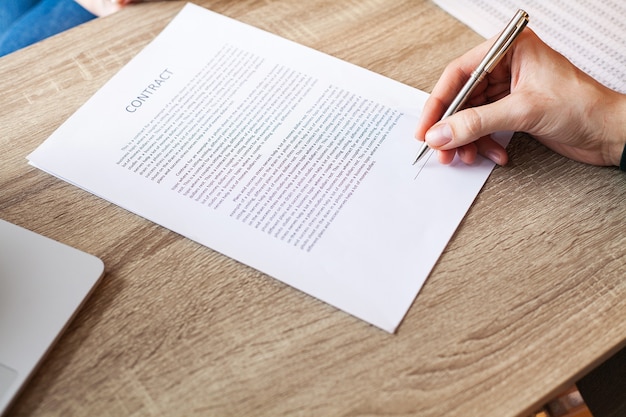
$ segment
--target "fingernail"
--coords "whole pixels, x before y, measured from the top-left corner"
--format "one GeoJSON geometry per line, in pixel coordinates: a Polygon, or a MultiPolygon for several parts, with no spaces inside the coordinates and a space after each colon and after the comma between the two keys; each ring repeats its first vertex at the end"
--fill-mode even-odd
{"type": "Polygon", "coordinates": [[[448,143],[452,140],[452,132],[450,126],[446,123],[442,123],[444,124],[439,125],[434,128],[432,128],[427,132],[425,136],[425,140],[429,146],[438,147],[442,146],[448,143]]]}
{"type": "Polygon", "coordinates": [[[495,163],[499,165],[502,165],[502,160],[497,152],[490,150],[485,153],[485,155],[486,157],[495,163]]]}

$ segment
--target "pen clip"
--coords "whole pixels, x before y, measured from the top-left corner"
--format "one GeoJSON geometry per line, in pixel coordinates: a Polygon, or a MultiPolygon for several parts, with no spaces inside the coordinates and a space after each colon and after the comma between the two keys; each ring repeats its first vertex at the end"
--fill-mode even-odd
{"type": "Polygon", "coordinates": [[[479,76],[483,76],[487,73],[491,72],[509,50],[514,41],[528,23],[529,17],[528,13],[521,9],[520,9],[502,32],[489,51],[486,55],[484,61],[479,67],[482,69],[481,74],[476,74],[479,76]]]}

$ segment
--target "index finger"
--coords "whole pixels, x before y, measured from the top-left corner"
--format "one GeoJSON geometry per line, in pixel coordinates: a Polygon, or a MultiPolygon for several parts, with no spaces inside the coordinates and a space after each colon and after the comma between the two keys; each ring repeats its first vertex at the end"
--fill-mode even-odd
{"type": "MultiPolygon", "coordinates": [[[[429,128],[439,121],[444,113],[480,62],[490,47],[495,37],[487,40],[473,48],[462,56],[457,58],[448,64],[434,87],[432,92],[426,102],[419,120],[415,136],[419,140],[423,140],[426,132],[429,128]]],[[[479,87],[475,93],[480,93],[480,87],[479,87]]]]}

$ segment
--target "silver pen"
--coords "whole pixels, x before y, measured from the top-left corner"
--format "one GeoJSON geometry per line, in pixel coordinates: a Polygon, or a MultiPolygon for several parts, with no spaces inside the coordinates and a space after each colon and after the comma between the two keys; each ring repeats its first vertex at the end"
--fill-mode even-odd
{"type": "MultiPolygon", "coordinates": [[[[465,102],[470,96],[476,87],[493,69],[507,52],[517,37],[528,23],[529,15],[523,10],[519,9],[513,18],[508,24],[494,43],[478,66],[472,73],[469,79],[454,99],[442,117],[442,120],[456,112],[465,102]]],[[[413,164],[419,161],[429,148],[425,141],[419,151],[413,164]]]]}

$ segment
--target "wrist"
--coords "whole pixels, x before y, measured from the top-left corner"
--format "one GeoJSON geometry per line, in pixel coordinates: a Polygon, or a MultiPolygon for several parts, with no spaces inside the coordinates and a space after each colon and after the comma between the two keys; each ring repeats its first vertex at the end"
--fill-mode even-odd
{"type": "Polygon", "coordinates": [[[611,91],[611,95],[605,96],[604,105],[600,107],[602,111],[601,123],[602,157],[606,165],[620,166],[625,149],[626,143],[626,95],[611,91]]]}
{"type": "Polygon", "coordinates": [[[626,94],[618,94],[618,102],[615,123],[616,128],[614,131],[614,142],[611,151],[611,160],[615,165],[620,166],[621,169],[626,171],[626,94]]]}

